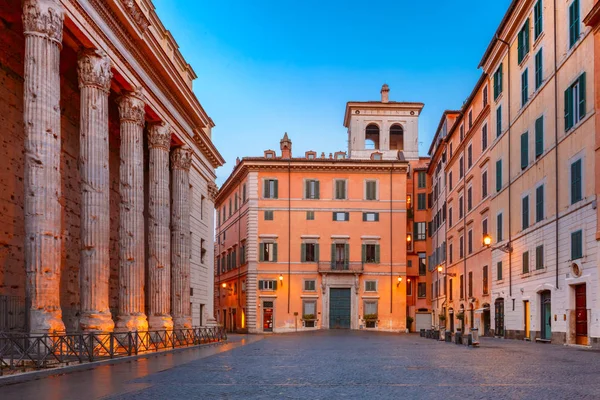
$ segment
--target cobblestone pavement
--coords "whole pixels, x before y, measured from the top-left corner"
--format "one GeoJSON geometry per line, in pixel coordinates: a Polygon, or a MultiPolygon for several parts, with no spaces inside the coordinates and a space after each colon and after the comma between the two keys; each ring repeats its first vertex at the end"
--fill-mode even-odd
{"type": "Polygon", "coordinates": [[[257,342],[136,380],[135,383],[149,385],[143,389],[114,397],[111,399],[181,399],[185,398],[206,399],[336,399],[340,398],[373,399],[403,398],[422,399],[600,399],[600,352],[551,345],[496,339],[482,339],[482,347],[473,349],[414,336],[368,332],[322,331],[308,334],[275,335],[257,342]]]}
{"type": "Polygon", "coordinates": [[[145,361],[121,364],[0,388],[0,399],[90,399],[105,398],[115,400],[156,399],[445,399],[600,399],[600,352],[568,347],[495,339],[482,339],[482,347],[473,349],[423,338],[417,336],[358,331],[321,331],[312,333],[276,335],[265,338],[234,336],[230,344],[149,359],[145,361]]]}

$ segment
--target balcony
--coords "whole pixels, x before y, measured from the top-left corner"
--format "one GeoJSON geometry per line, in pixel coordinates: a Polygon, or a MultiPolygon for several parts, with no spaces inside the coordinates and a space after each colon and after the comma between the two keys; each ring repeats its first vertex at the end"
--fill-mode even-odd
{"type": "Polygon", "coordinates": [[[320,261],[318,264],[318,269],[319,273],[349,274],[362,274],[364,270],[364,262],[335,261],[320,261]]]}

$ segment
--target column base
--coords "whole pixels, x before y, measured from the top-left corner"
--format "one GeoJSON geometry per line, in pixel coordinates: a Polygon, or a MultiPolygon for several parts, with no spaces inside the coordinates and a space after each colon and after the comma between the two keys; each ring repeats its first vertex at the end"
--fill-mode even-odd
{"type": "Polygon", "coordinates": [[[191,316],[187,316],[189,317],[175,317],[174,320],[174,325],[175,329],[188,329],[192,328],[191,316]]]}
{"type": "Polygon", "coordinates": [[[147,318],[145,314],[141,313],[142,314],[137,314],[119,315],[116,322],[115,331],[120,332],[130,332],[136,331],[143,332],[148,330],[148,323],[147,318]]]}
{"type": "Polygon", "coordinates": [[[56,332],[65,332],[65,326],[62,320],[62,313],[60,309],[56,310],[30,309],[29,312],[30,316],[29,321],[30,328],[29,329],[30,333],[35,334],[52,334],[56,332]]]}
{"type": "Polygon", "coordinates": [[[149,326],[149,330],[154,331],[164,331],[162,330],[173,331],[173,320],[171,316],[167,314],[168,315],[157,315],[148,317],[149,326]]]}
{"type": "Polygon", "coordinates": [[[99,312],[83,312],[80,318],[79,324],[81,329],[85,332],[112,332],[114,329],[114,322],[110,313],[108,312],[103,313],[99,312]]]}

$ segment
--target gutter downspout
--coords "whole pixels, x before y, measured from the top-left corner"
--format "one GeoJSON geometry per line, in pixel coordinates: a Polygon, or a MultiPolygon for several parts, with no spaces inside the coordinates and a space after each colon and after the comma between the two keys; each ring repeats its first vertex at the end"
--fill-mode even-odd
{"type": "Polygon", "coordinates": [[[392,161],[392,165],[390,169],[390,314],[392,314],[393,308],[393,242],[392,238],[393,232],[393,172],[394,164],[392,161]]]}
{"type": "Polygon", "coordinates": [[[555,97],[554,101],[555,113],[555,152],[554,150],[555,158],[555,216],[556,220],[555,225],[555,242],[557,245],[556,263],[555,280],[556,289],[559,289],[559,261],[558,252],[559,234],[558,230],[559,226],[558,184],[559,180],[558,171],[558,117],[558,97],[557,76],[558,72],[557,67],[557,46],[556,21],[557,15],[556,0],[554,0],[554,75],[554,87],[555,97]]]}
{"type": "Polygon", "coordinates": [[[288,296],[287,303],[287,313],[290,313],[291,286],[291,160],[288,160],[288,273],[287,298],[288,296]]]}

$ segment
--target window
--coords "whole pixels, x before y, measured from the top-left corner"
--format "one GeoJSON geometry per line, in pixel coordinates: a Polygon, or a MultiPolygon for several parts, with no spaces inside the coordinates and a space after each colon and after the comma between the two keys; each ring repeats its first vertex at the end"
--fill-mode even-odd
{"type": "Polygon", "coordinates": [[[472,187],[469,187],[467,191],[467,211],[471,211],[473,206],[472,195],[472,187]]]}
{"type": "Polygon", "coordinates": [[[496,111],[496,137],[499,137],[502,133],[502,106],[499,106],[496,111]]]}
{"type": "Polygon", "coordinates": [[[459,209],[459,219],[462,219],[464,214],[464,201],[462,195],[460,198],[459,196],[459,201],[458,205],[459,209]]]}
{"type": "Polygon", "coordinates": [[[449,263],[452,264],[453,262],[453,245],[451,242],[449,245],[449,263]]]}
{"type": "MultiPolygon", "coordinates": [[[[302,317],[305,321],[304,322],[304,326],[308,328],[309,327],[315,327],[315,323],[314,319],[316,319],[317,312],[316,311],[316,300],[303,300],[303,304],[302,308],[303,312],[302,317]]],[[[307,282],[309,281],[304,281],[307,282]]]]}
{"type": "Polygon", "coordinates": [[[502,92],[503,82],[503,64],[500,64],[500,65],[496,71],[493,76],[493,82],[494,100],[498,100],[497,99],[502,92]]]}
{"type": "MultiPolygon", "coordinates": [[[[363,317],[370,315],[373,316],[378,314],[378,301],[376,300],[365,300],[364,303],[364,313],[363,317]]],[[[375,328],[375,321],[371,321],[367,321],[367,326],[365,327],[370,327],[375,328]],[[369,326],[369,322],[370,322],[371,326],[369,326]]]]}
{"type": "Polygon", "coordinates": [[[306,220],[313,220],[315,219],[315,215],[314,211],[307,211],[306,214],[306,220]]]}
{"type": "Polygon", "coordinates": [[[462,155],[459,160],[459,179],[462,179],[464,175],[464,159],[462,155]]]}
{"type": "Polygon", "coordinates": [[[544,117],[542,116],[536,120],[535,125],[535,155],[536,159],[542,155],[544,150],[544,117]]]}
{"type": "Polygon", "coordinates": [[[206,255],[207,251],[205,241],[204,239],[201,239],[200,247],[201,253],[201,263],[204,264],[206,260],[206,255]]]}
{"type": "Polygon", "coordinates": [[[488,222],[487,218],[482,221],[482,234],[484,235],[488,234],[488,222]]]}
{"type": "Polygon", "coordinates": [[[418,259],[419,264],[418,266],[419,272],[419,276],[426,276],[427,269],[426,264],[426,254],[424,253],[420,253],[418,254],[419,260],[418,259]]]}
{"type": "Polygon", "coordinates": [[[461,125],[460,128],[460,142],[462,142],[464,138],[464,125],[461,125]]]}
{"type": "Polygon", "coordinates": [[[333,221],[349,221],[349,212],[333,212],[333,221]]]}
{"type": "Polygon", "coordinates": [[[530,26],[529,19],[527,19],[524,25],[518,35],[518,63],[520,64],[529,52],[530,48],[530,26]]]}
{"type": "Polygon", "coordinates": [[[583,258],[583,243],[582,238],[583,240],[582,230],[578,230],[578,231],[571,233],[571,260],[575,260],[583,258]]]}
{"type": "Polygon", "coordinates": [[[501,191],[502,187],[502,160],[497,160],[496,165],[496,191],[499,192],[501,191]]]}
{"type": "Polygon", "coordinates": [[[264,262],[277,262],[277,243],[260,243],[259,256],[259,261],[264,262]]]}
{"type": "Polygon", "coordinates": [[[482,287],[483,291],[483,294],[486,295],[488,294],[488,266],[484,266],[483,269],[482,275],[483,279],[482,287]]]}
{"type": "Polygon", "coordinates": [[[346,180],[335,180],[335,199],[338,200],[343,200],[347,199],[346,184],[346,180]]]}
{"type": "Polygon", "coordinates": [[[449,281],[449,300],[452,301],[453,299],[453,281],[451,278],[449,281]]]}
{"type": "Polygon", "coordinates": [[[377,281],[373,280],[367,280],[369,281],[365,281],[365,287],[364,291],[367,292],[377,292],[377,281]]]}
{"type": "Polygon", "coordinates": [[[235,202],[234,200],[235,207],[235,211],[237,211],[238,210],[239,196],[237,192],[236,191],[234,198],[235,196],[235,202]]]}
{"type": "Polygon", "coordinates": [[[460,275],[459,280],[460,290],[460,294],[459,292],[460,299],[463,299],[464,297],[464,275],[460,275]]]}
{"type": "Polygon", "coordinates": [[[576,124],[584,118],[586,113],[586,75],[585,72],[564,92],[565,101],[565,131],[570,130],[576,124]]]}
{"type": "Polygon", "coordinates": [[[523,108],[526,104],[528,100],[528,68],[526,68],[523,72],[521,78],[521,100],[522,106],[523,108]]]}
{"type": "Polygon", "coordinates": [[[498,261],[500,262],[497,262],[497,280],[502,280],[503,278],[503,270],[502,261],[498,261]]]}
{"type": "Polygon", "coordinates": [[[426,210],[426,194],[424,193],[418,193],[417,196],[417,209],[420,210],[426,210]]]}
{"type": "Polygon", "coordinates": [[[459,239],[459,259],[465,258],[464,257],[464,236],[461,236],[459,239]]]}
{"type": "Polygon", "coordinates": [[[222,211],[222,213],[221,213],[223,217],[223,223],[227,220],[226,207],[226,205],[224,205],[222,211]]]}
{"type": "Polygon", "coordinates": [[[543,49],[541,49],[536,53],[535,58],[535,89],[537,90],[542,86],[543,80],[543,49]]]}
{"type": "Polygon", "coordinates": [[[448,211],[448,222],[450,227],[452,227],[453,223],[453,209],[451,206],[448,211]]]}
{"type": "Polygon", "coordinates": [[[469,169],[472,167],[473,163],[473,157],[472,144],[469,144],[468,148],[467,149],[467,168],[469,169]]]}
{"type": "Polygon", "coordinates": [[[271,211],[264,211],[264,220],[267,221],[272,221],[274,218],[274,213],[271,209],[271,211]]]}
{"type": "Polygon", "coordinates": [[[263,189],[263,197],[266,199],[277,199],[278,197],[278,181],[275,179],[266,179],[264,180],[263,189]]]}
{"type": "Polygon", "coordinates": [[[473,274],[474,273],[470,272],[468,274],[468,297],[473,297],[473,274]]]}
{"type": "Polygon", "coordinates": [[[450,192],[453,188],[453,175],[451,170],[448,174],[448,178],[449,188],[450,192]]]}
{"type": "Polygon", "coordinates": [[[473,253],[473,231],[471,230],[468,231],[467,240],[467,250],[469,255],[473,253]]]}
{"type": "Polygon", "coordinates": [[[482,152],[486,150],[488,146],[488,133],[487,124],[484,124],[482,128],[482,152]]]}
{"type": "Polygon", "coordinates": [[[301,262],[313,263],[319,261],[319,245],[315,243],[301,243],[301,262]]]}
{"type": "Polygon", "coordinates": [[[418,188],[421,189],[426,188],[426,172],[422,171],[419,171],[418,174],[418,188]]]}
{"type": "Polygon", "coordinates": [[[499,242],[503,241],[503,214],[501,213],[497,215],[497,241],[499,242]]]}
{"type": "Polygon", "coordinates": [[[306,154],[306,158],[310,160],[314,160],[316,156],[316,154],[314,153],[307,152],[306,154]]]}
{"type": "Polygon", "coordinates": [[[536,222],[541,222],[544,218],[544,185],[543,185],[536,187],[536,222]]]}
{"type": "Polygon", "coordinates": [[[379,213],[373,212],[367,212],[363,213],[363,221],[370,222],[375,222],[379,221],[379,213]]]}
{"type": "Polygon", "coordinates": [[[312,292],[316,291],[316,281],[307,279],[308,280],[304,280],[304,291],[312,292]]]}
{"type": "Polygon", "coordinates": [[[424,222],[415,222],[414,225],[414,231],[416,236],[415,239],[416,241],[426,240],[426,223],[424,222]]]}
{"type": "Polygon", "coordinates": [[[544,268],[544,247],[545,246],[541,245],[536,247],[536,270],[539,270],[544,268]]]}
{"type": "Polygon", "coordinates": [[[365,184],[366,192],[366,200],[377,200],[377,181],[366,181],[366,186],[365,184]]]}
{"type": "Polygon", "coordinates": [[[543,7],[542,0],[538,0],[535,5],[534,8],[534,40],[536,40],[541,34],[543,30],[543,7]]]}
{"type": "Polygon", "coordinates": [[[203,196],[201,196],[200,208],[200,212],[201,214],[200,219],[202,220],[204,219],[205,201],[205,197],[203,196]]]}
{"type": "Polygon", "coordinates": [[[247,193],[246,184],[244,184],[242,188],[242,198],[243,200],[241,201],[245,202],[247,197],[247,193]]]}
{"type": "Polygon", "coordinates": [[[580,31],[580,19],[579,0],[574,0],[569,7],[569,39],[570,48],[572,48],[579,39],[580,31]]]}
{"type": "Polygon", "coordinates": [[[574,204],[582,200],[583,197],[582,192],[582,161],[580,158],[571,164],[571,204],[574,204]]]}
{"type": "Polygon", "coordinates": [[[232,215],[233,208],[232,205],[232,201],[233,201],[231,197],[229,200],[229,217],[233,216],[232,215]]]}
{"type": "Polygon", "coordinates": [[[452,158],[453,154],[453,143],[451,142],[449,146],[450,158],[452,158]]]}
{"type": "Polygon", "coordinates": [[[406,295],[408,296],[412,296],[412,281],[407,281],[406,284],[406,295]]]}
{"type": "Polygon", "coordinates": [[[273,291],[277,290],[277,281],[275,280],[259,280],[258,282],[259,290],[269,291],[273,291]]]}
{"type": "Polygon", "coordinates": [[[319,199],[320,189],[319,187],[320,185],[318,180],[306,180],[305,183],[305,199],[319,199]]]}
{"type": "Polygon", "coordinates": [[[380,263],[380,246],[376,244],[362,244],[362,259],[364,263],[380,263]]]}
{"type": "Polygon", "coordinates": [[[488,102],[488,86],[486,85],[483,90],[483,107],[485,108],[487,106],[488,102]]]}
{"type": "Polygon", "coordinates": [[[529,273],[529,252],[527,251],[523,253],[522,258],[522,273],[525,274],[529,273]]]}
{"type": "Polygon", "coordinates": [[[524,230],[528,228],[529,228],[529,196],[526,196],[522,198],[522,229],[524,230]]]}
{"type": "Polygon", "coordinates": [[[426,298],[426,283],[424,282],[419,282],[418,285],[418,292],[417,297],[420,298],[426,298]]]}
{"type": "Polygon", "coordinates": [[[241,244],[240,251],[240,265],[242,265],[246,264],[246,246],[245,242],[241,244]]]}
{"type": "Polygon", "coordinates": [[[472,110],[470,110],[468,114],[468,119],[469,129],[473,128],[472,127],[473,121],[473,117],[472,110]]]}
{"type": "Polygon", "coordinates": [[[482,176],[482,181],[481,179],[482,185],[482,198],[486,198],[488,194],[488,188],[487,175],[487,171],[483,171],[482,176]]]}

